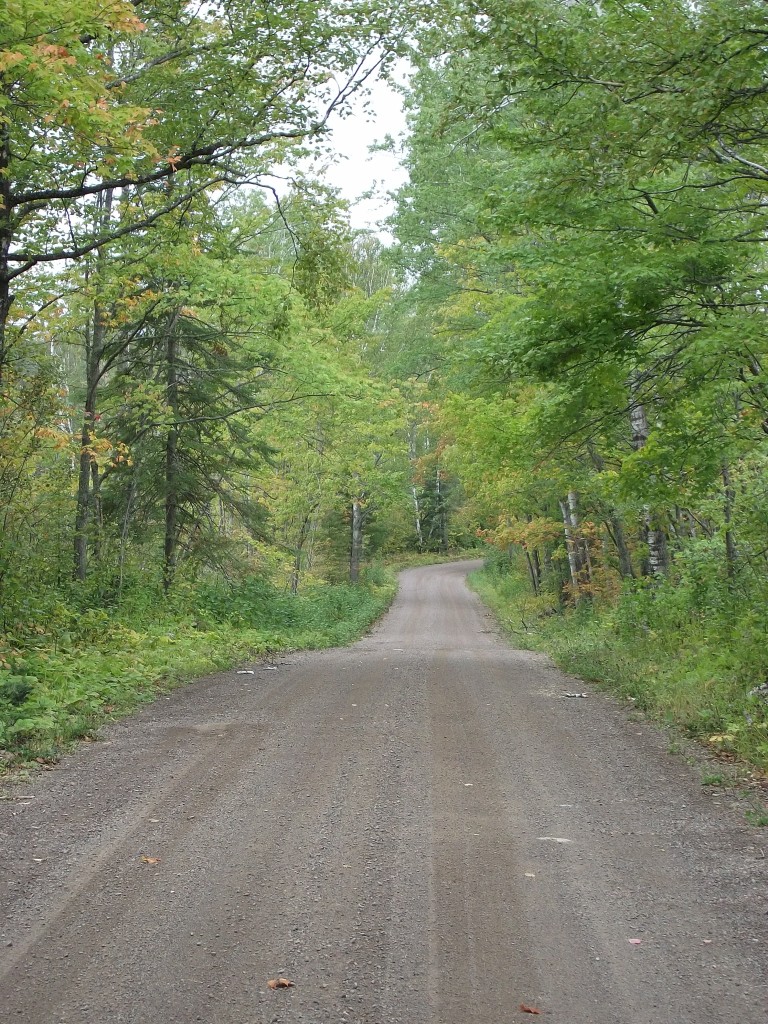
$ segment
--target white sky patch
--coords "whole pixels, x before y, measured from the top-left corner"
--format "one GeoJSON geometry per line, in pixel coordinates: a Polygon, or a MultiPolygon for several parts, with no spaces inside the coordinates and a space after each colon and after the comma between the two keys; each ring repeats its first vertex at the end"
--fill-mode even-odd
{"type": "MultiPolygon", "coordinates": [[[[407,181],[408,175],[396,153],[376,151],[371,153],[371,147],[381,144],[390,135],[398,146],[406,125],[402,95],[385,80],[377,78],[370,81],[367,95],[352,97],[344,114],[334,114],[328,123],[330,130],[322,139],[323,151],[313,158],[306,159],[298,165],[302,172],[323,181],[340,191],[342,198],[350,202],[350,220],[353,228],[371,230],[378,234],[385,243],[393,241],[391,235],[380,223],[394,212],[394,203],[388,196],[407,181]]],[[[292,176],[290,167],[277,167],[272,182],[279,194],[284,194],[292,176]]],[[[410,66],[403,61],[395,70],[395,78],[403,84],[407,81],[410,66]]]]}
{"type": "Polygon", "coordinates": [[[335,122],[331,136],[331,143],[338,156],[329,162],[324,176],[330,184],[340,189],[343,197],[352,203],[351,218],[354,227],[378,230],[377,223],[393,212],[393,204],[387,195],[405,183],[408,175],[396,155],[388,152],[370,152],[370,147],[382,142],[388,134],[396,140],[406,127],[401,95],[386,82],[379,80],[372,87],[368,111],[362,111],[362,101],[354,102],[349,116],[335,122]],[[363,198],[368,193],[373,193],[369,198],[363,198]]]}

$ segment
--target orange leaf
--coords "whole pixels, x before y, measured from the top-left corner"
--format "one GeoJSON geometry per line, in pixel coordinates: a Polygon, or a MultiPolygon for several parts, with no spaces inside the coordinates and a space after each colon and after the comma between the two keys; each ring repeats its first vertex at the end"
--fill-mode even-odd
{"type": "Polygon", "coordinates": [[[161,862],[161,857],[156,857],[142,856],[141,859],[143,863],[155,865],[161,862]]]}
{"type": "Polygon", "coordinates": [[[542,1012],[538,1008],[534,1007],[521,1003],[519,1007],[520,1011],[526,1013],[538,1015],[542,1012]]]}
{"type": "Polygon", "coordinates": [[[272,979],[267,982],[268,987],[273,990],[283,988],[294,987],[294,983],[288,979],[282,977],[277,979],[272,979]]]}

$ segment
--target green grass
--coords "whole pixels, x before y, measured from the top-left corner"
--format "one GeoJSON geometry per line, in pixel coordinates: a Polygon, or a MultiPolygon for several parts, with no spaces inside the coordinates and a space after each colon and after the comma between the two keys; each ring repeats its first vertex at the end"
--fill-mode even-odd
{"type": "Polygon", "coordinates": [[[708,772],[702,775],[701,782],[703,786],[716,787],[723,787],[728,785],[730,780],[722,773],[714,773],[708,772]]]}
{"type": "Polygon", "coordinates": [[[73,741],[93,735],[103,721],[125,714],[168,689],[212,671],[226,669],[244,661],[295,649],[314,649],[344,645],[357,639],[388,607],[398,588],[393,576],[380,569],[371,571],[361,586],[317,584],[297,598],[277,590],[260,579],[247,580],[232,588],[213,584],[195,594],[195,608],[148,607],[120,619],[119,613],[96,610],[60,616],[55,624],[36,626],[25,635],[8,636],[0,647],[0,770],[11,771],[23,761],[54,759],[73,741]]]}

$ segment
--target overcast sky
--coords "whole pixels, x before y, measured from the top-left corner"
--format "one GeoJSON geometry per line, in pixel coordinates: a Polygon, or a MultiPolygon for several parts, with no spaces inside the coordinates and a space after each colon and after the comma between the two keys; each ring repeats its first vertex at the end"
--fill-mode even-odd
{"type": "Polygon", "coordinates": [[[386,200],[386,193],[399,187],[408,178],[397,158],[389,153],[369,153],[369,146],[382,141],[388,134],[397,139],[405,127],[401,96],[384,82],[377,81],[372,88],[370,100],[371,113],[363,113],[359,102],[352,107],[353,112],[345,119],[336,121],[332,134],[332,142],[339,158],[329,162],[325,176],[329,183],[339,188],[344,198],[355,204],[350,211],[353,227],[377,229],[377,222],[392,212],[392,204],[386,200]],[[359,197],[374,187],[378,196],[364,200],[359,197]]]}

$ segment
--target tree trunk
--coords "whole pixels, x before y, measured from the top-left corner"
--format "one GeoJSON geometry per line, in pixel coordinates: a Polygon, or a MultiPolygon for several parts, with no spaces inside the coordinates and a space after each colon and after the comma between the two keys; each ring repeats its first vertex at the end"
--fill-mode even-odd
{"type": "Polygon", "coordinates": [[[439,533],[439,550],[443,553],[447,553],[449,546],[447,513],[442,486],[441,472],[439,460],[436,465],[436,510],[438,515],[439,533]]]}
{"type": "Polygon", "coordinates": [[[624,578],[635,578],[635,575],[628,546],[627,545],[623,527],[620,519],[616,513],[613,512],[609,515],[607,524],[608,532],[613,542],[617,552],[619,564],[620,575],[624,578]]]}
{"type": "MultiPolygon", "coordinates": [[[[424,541],[422,525],[422,517],[417,487],[412,483],[411,490],[414,512],[414,520],[418,551],[421,552],[424,550],[424,541]]],[[[409,455],[412,465],[415,465],[417,453],[416,448],[415,425],[410,428],[408,439],[409,455]]]]}
{"type": "MultiPolygon", "coordinates": [[[[634,572],[621,519],[614,508],[610,508],[607,517],[604,521],[608,534],[616,549],[618,557],[620,575],[624,578],[634,578],[634,572]]],[[[589,442],[587,446],[593,466],[599,473],[605,469],[605,462],[593,443],[589,442]]]]}
{"type": "Polygon", "coordinates": [[[364,513],[361,498],[355,498],[352,502],[350,557],[349,564],[349,574],[350,582],[356,585],[359,581],[360,567],[362,556],[363,540],[364,513]]]}
{"type": "Polygon", "coordinates": [[[727,576],[731,582],[735,577],[738,554],[733,533],[731,527],[735,495],[730,474],[728,463],[724,462],[721,471],[724,488],[724,512],[725,534],[726,562],[727,576]]]}
{"type": "Polygon", "coordinates": [[[559,504],[563,521],[567,553],[570,572],[571,583],[575,599],[578,600],[580,592],[579,565],[576,545],[574,539],[569,508],[566,500],[560,500],[559,504]]]}
{"type": "MultiPolygon", "coordinates": [[[[527,544],[524,549],[526,559],[532,584],[534,595],[538,596],[540,594],[542,579],[542,568],[537,548],[529,549],[527,544]]],[[[530,514],[526,514],[526,521],[530,524],[534,517],[530,514]]]]}
{"type": "Polygon", "coordinates": [[[81,435],[81,439],[75,521],[74,546],[74,564],[73,568],[74,578],[81,581],[85,581],[87,574],[87,547],[90,512],[91,455],[90,450],[91,438],[90,427],[91,417],[86,403],[81,435]]]}
{"type": "Polygon", "coordinates": [[[97,395],[102,354],[106,332],[102,307],[97,303],[94,307],[92,324],[86,335],[86,389],[80,447],[74,545],[74,577],[82,582],[86,579],[88,568],[88,541],[94,506],[92,487],[98,480],[98,469],[95,465],[92,449],[93,427],[97,417],[97,395]]]}
{"type": "Polygon", "coordinates": [[[166,339],[166,400],[173,420],[167,432],[165,458],[165,525],[163,567],[162,579],[164,592],[168,593],[172,585],[176,571],[179,531],[178,454],[179,429],[177,424],[178,408],[178,371],[177,362],[178,348],[177,327],[179,315],[178,310],[172,317],[168,325],[166,339]]]}
{"type": "Polygon", "coordinates": [[[412,485],[411,490],[414,509],[414,520],[418,551],[421,552],[424,550],[424,543],[421,519],[421,512],[417,489],[415,485],[412,485]]]}
{"type": "MultiPolygon", "coordinates": [[[[641,539],[646,543],[648,550],[648,557],[643,567],[644,575],[658,576],[666,574],[669,563],[669,556],[666,532],[651,511],[647,504],[644,508],[641,529],[641,539]]],[[[630,420],[632,433],[631,442],[634,450],[638,451],[644,447],[648,439],[649,429],[644,404],[638,397],[639,384],[637,380],[633,380],[630,385],[632,400],[630,406],[630,420]]]]}
{"type": "MultiPolygon", "coordinates": [[[[102,371],[102,363],[107,332],[105,312],[98,298],[94,304],[91,325],[86,333],[85,346],[86,392],[84,406],[79,462],[74,544],[74,578],[81,581],[86,580],[88,568],[88,544],[91,521],[96,508],[99,477],[91,448],[93,437],[93,426],[97,418],[97,397],[102,371]]],[[[107,224],[112,215],[113,193],[109,191],[99,202],[99,220],[101,225],[107,224]]],[[[96,254],[97,269],[103,265],[105,258],[103,251],[99,249],[96,254]]]]}
{"type": "Polygon", "coordinates": [[[538,549],[534,548],[531,553],[531,560],[533,565],[535,577],[537,584],[536,591],[540,592],[542,581],[542,565],[538,549]]]}
{"type": "Polygon", "coordinates": [[[649,574],[655,577],[666,574],[669,563],[669,556],[666,531],[655,525],[651,517],[646,516],[646,538],[648,546],[648,560],[649,574]]]}
{"type": "Polygon", "coordinates": [[[292,569],[290,577],[290,587],[291,593],[295,596],[298,592],[303,564],[303,555],[305,543],[310,533],[311,523],[315,508],[312,508],[304,517],[301,524],[297,541],[294,547],[294,557],[292,569]]]}
{"type": "Polygon", "coordinates": [[[534,595],[538,597],[540,588],[539,581],[538,570],[530,551],[525,546],[524,551],[531,581],[534,595]]]}
{"type": "Polygon", "coordinates": [[[588,543],[580,528],[578,493],[571,489],[568,493],[568,509],[577,557],[579,575],[582,582],[592,583],[592,574],[591,557],[588,543]]]}
{"type": "Polygon", "coordinates": [[[4,380],[8,358],[8,341],[7,332],[11,309],[14,299],[11,289],[9,254],[13,235],[11,215],[12,184],[8,175],[8,170],[10,163],[10,125],[0,121],[0,384],[4,380]]]}

